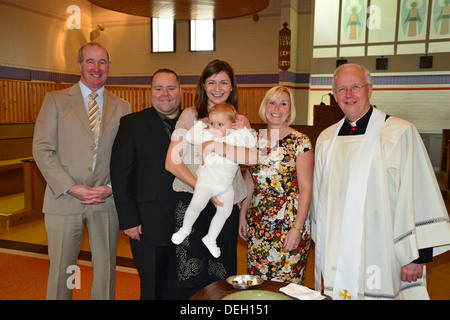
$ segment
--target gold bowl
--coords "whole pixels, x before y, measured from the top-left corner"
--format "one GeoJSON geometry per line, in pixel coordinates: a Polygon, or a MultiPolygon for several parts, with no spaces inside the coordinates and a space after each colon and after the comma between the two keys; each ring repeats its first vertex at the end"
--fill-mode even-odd
{"type": "Polygon", "coordinates": [[[234,275],[234,276],[227,277],[226,282],[234,288],[237,289],[243,290],[250,289],[254,289],[260,286],[263,282],[264,281],[260,276],[256,275],[234,275]]]}

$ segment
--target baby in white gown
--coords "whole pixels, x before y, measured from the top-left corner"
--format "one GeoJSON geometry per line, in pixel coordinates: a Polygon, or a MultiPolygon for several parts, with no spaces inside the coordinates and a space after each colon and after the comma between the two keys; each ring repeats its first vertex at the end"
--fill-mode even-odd
{"type": "Polygon", "coordinates": [[[250,148],[255,148],[256,142],[254,135],[240,122],[236,121],[236,110],[232,105],[225,103],[212,106],[208,113],[208,124],[198,120],[188,132],[185,137],[188,142],[194,145],[200,145],[206,141],[215,141],[224,143],[227,145],[225,153],[222,155],[212,152],[204,158],[204,162],[197,173],[197,180],[192,199],[185,213],[183,225],[177,232],[172,235],[172,242],[179,245],[190,233],[193,225],[202,211],[206,206],[212,197],[216,196],[219,201],[223,203],[223,206],[217,206],[216,214],[211,221],[210,227],[208,233],[202,240],[211,253],[216,258],[220,256],[220,249],[216,243],[217,238],[225,223],[232,211],[234,195],[234,191],[232,185],[236,172],[239,168],[238,164],[226,158],[228,152],[229,146],[234,146],[250,148]]]}

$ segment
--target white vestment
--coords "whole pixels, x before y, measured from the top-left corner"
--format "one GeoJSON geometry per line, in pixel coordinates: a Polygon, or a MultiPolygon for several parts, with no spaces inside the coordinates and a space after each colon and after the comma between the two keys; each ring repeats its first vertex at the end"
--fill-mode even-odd
{"type": "MultiPolygon", "coordinates": [[[[361,249],[358,298],[352,295],[351,299],[429,299],[426,288],[425,273],[422,279],[410,283],[401,281],[401,267],[418,258],[418,249],[433,247],[433,254],[437,255],[450,249],[450,228],[449,217],[432,167],[425,148],[418,132],[412,124],[399,118],[389,117],[384,124],[379,135],[369,174],[364,213],[364,223],[361,249]]],[[[321,211],[317,213],[317,206],[319,202],[319,186],[328,152],[337,123],[322,132],[317,141],[315,155],[313,203],[311,207],[312,237],[316,244],[320,243],[320,248],[315,248],[320,255],[316,261],[323,277],[325,294],[332,295],[339,256],[342,220],[349,176],[362,141],[365,135],[338,136],[331,154],[328,175],[324,180],[325,186],[320,194],[323,199],[321,211]],[[316,238],[319,231],[320,239],[316,238]],[[320,230],[317,230],[319,220],[320,230]]],[[[343,289],[341,299],[349,298],[343,289]]]]}

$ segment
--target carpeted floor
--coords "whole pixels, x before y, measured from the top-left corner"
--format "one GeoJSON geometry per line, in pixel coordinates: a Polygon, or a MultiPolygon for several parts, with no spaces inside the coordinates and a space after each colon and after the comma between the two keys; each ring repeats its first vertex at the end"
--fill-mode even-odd
{"type": "MultiPolygon", "coordinates": [[[[43,219],[39,219],[22,225],[5,229],[0,229],[0,300],[45,300],[49,264],[46,247],[47,243],[46,234],[43,219]]],[[[139,300],[139,278],[135,269],[127,237],[120,233],[118,243],[116,285],[116,300],[139,300]]],[[[431,300],[450,300],[450,251],[435,257],[432,263],[427,264],[427,284],[431,300]]],[[[90,289],[92,281],[92,269],[89,265],[90,257],[90,250],[86,231],[80,255],[81,289],[74,290],[73,300],[88,300],[90,296],[90,289]]],[[[307,262],[305,280],[305,286],[314,287],[314,245],[312,244],[307,262]]],[[[246,273],[246,243],[239,238],[238,247],[238,274],[246,273]]],[[[449,200],[445,201],[450,212],[449,200]]],[[[4,208],[0,201],[0,208],[4,208]]]]}
{"type": "MultiPolygon", "coordinates": [[[[49,263],[47,255],[38,253],[18,251],[9,249],[0,249],[0,300],[45,300],[49,263]]],[[[450,300],[449,279],[450,281],[450,252],[434,257],[434,261],[427,266],[427,278],[429,294],[432,300],[450,300]]],[[[116,273],[116,300],[139,300],[139,277],[134,268],[122,267],[118,266],[116,273]]],[[[92,280],[92,268],[89,261],[79,260],[81,289],[74,289],[73,296],[73,300],[89,300],[92,280]]],[[[306,270],[306,286],[313,286],[313,265],[314,249],[312,246],[306,270]]],[[[245,253],[243,246],[239,246],[238,255],[243,257],[245,253]]],[[[245,264],[241,263],[239,267],[240,271],[245,268],[245,264]]]]}
{"type": "MultiPolygon", "coordinates": [[[[9,253],[0,252],[0,300],[45,300],[46,296],[47,279],[49,267],[49,260],[43,255],[36,254],[22,255],[24,253],[16,254],[13,250],[9,253]]],[[[116,271],[116,300],[139,300],[139,276],[134,272],[116,271]]],[[[80,270],[80,289],[73,289],[73,300],[89,300],[92,281],[92,266],[79,264],[80,270]]]]}

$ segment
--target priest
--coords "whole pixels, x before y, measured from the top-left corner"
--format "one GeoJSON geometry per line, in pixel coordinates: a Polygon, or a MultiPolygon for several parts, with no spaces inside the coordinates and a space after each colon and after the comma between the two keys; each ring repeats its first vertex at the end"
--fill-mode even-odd
{"type": "Polygon", "coordinates": [[[326,129],[320,134],[316,145],[313,202],[311,207],[312,237],[315,243],[315,274],[316,290],[321,290],[323,285],[324,293],[341,300],[372,299],[429,299],[425,278],[425,263],[432,261],[432,257],[450,249],[450,228],[449,217],[428,156],[417,129],[410,122],[388,115],[369,104],[372,91],[372,80],[368,69],[354,64],[345,64],[337,68],[333,76],[333,90],[335,98],[345,115],[342,120],[326,129]]]}

